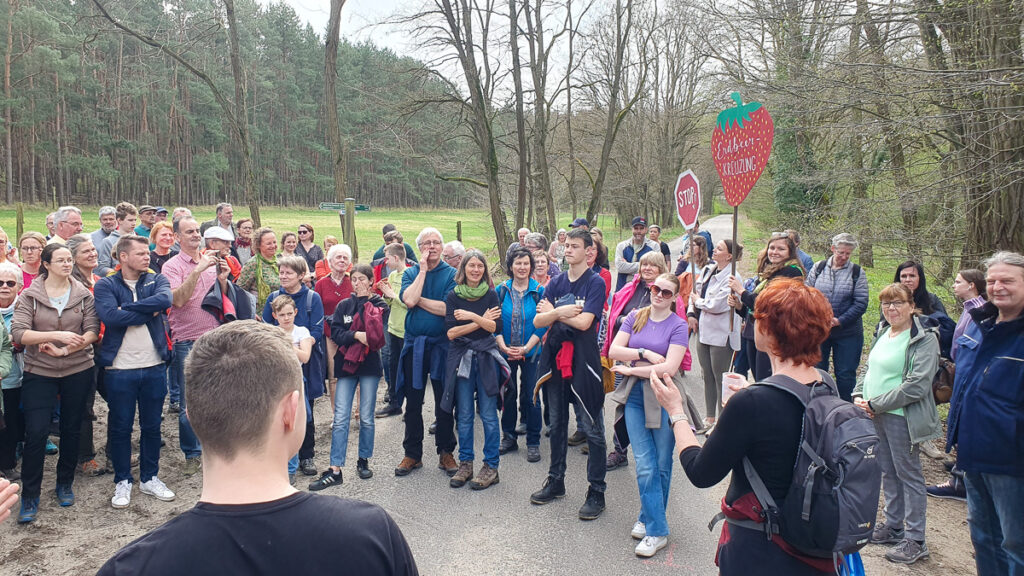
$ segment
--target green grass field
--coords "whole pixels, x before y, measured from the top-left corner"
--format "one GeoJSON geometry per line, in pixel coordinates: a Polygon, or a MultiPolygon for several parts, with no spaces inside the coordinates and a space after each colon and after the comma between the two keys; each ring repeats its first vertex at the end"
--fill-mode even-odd
{"type": "MultiPolygon", "coordinates": [[[[493,263],[497,253],[497,245],[489,212],[485,210],[393,210],[385,208],[356,213],[357,246],[361,260],[367,260],[381,244],[381,227],[389,222],[395,224],[410,244],[414,244],[416,234],[424,227],[431,226],[440,230],[447,242],[456,239],[457,222],[462,221],[462,241],[466,246],[481,249],[493,263]]],[[[300,223],[306,223],[314,228],[318,244],[329,234],[341,238],[340,222],[336,212],[299,208],[268,207],[261,207],[262,223],[278,232],[295,231],[300,223]]],[[[615,228],[613,215],[601,215],[598,224],[605,236],[605,242],[611,249],[629,234],[628,229],[615,228]]],[[[36,230],[45,233],[45,219],[50,210],[41,206],[26,206],[24,212],[25,230],[36,230]]],[[[16,227],[16,209],[10,207],[0,210],[0,226],[14,239],[16,227]]],[[[83,211],[84,231],[90,232],[98,228],[98,206],[79,206],[83,211]]],[[[200,222],[212,219],[215,213],[214,206],[193,207],[193,214],[200,222]]],[[[663,238],[670,239],[683,234],[679,222],[663,223],[663,238]]],[[[562,213],[558,219],[559,226],[567,228],[572,219],[571,213],[562,213]]],[[[235,205],[235,220],[249,214],[245,206],[235,205]]]]}

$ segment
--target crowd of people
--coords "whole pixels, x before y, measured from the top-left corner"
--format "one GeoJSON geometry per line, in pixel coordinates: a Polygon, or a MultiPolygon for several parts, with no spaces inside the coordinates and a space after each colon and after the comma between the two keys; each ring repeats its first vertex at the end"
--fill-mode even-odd
{"type": "MultiPolygon", "coordinates": [[[[40,515],[45,456],[58,454],[54,493],[59,506],[75,505],[74,477],[113,474],[112,507],[129,507],[136,483],[140,493],[167,502],[177,496],[159,477],[163,410],[177,415],[185,475],[204,474],[203,498],[196,508],[118,554],[104,570],[127,570],[161,554],[143,544],[192,530],[193,540],[209,534],[224,505],[250,505],[278,518],[274,532],[302,523],[299,514],[326,515],[293,488],[299,475],[309,476],[308,492],[343,485],[350,430],[358,420],[356,475],[363,481],[374,477],[375,419],[403,415],[403,456],[392,471],[403,478],[423,467],[427,432],[451,488],[489,489],[499,483],[500,461],[517,452],[523,436],[527,463],[540,463],[542,437],[549,437],[549,466],[530,502],[542,506],[564,497],[568,447],[579,446],[587,453],[587,491],[577,516],[594,521],[606,509],[607,471],[628,466],[631,446],[641,507],[631,531],[637,556],[650,558],[667,545],[671,527],[666,511],[675,459],[696,487],[712,487],[732,472],[722,514],[735,520],[755,490],[746,463],[774,500],[786,498],[803,434],[804,405],[769,386],[745,385],[781,375],[812,388],[823,385],[872,421],[885,509],[868,540],[892,545],[885,558],[905,565],[929,556],[925,525],[928,495],[966,500],[979,574],[1014,574],[1024,569],[1024,446],[1024,255],[998,251],[981,270],[962,269],[952,287],[965,312],[956,323],[927,285],[921,263],[906,261],[877,295],[881,313],[864,363],[864,318],[870,299],[867,276],[852,260],[858,240],[846,232],[831,238],[831,255],[816,263],[800,249],[797,231],[774,232],[756,256],[755,275],[746,279],[734,269],[745,247],[694,227],[674,265],[660,228],[636,216],[628,238],[608,251],[601,231],[579,218],[552,239],[524,228],[498,263],[429,227],[417,232],[413,245],[390,223],[382,229],[383,244],[369,261],[354,262],[351,248],[328,235],[318,245],[312,224],[282,233],[235,217],[230,203],[217,205],[215,219],[199,223],[188,209],[121,204],[99,210],[100,229],[85,235],[80,209],[65,205],[47,219],[48,235],[28,231],[8,244],[0,270],[0,373],[3,391],[0,443],[0,510],[6,515],[21,481],[19,524],[32,523],[40,515]],[[956,365],[945,445],[958,455],[947,483],[926,487],[920,458],[943,433],[932,383],[951,365],[956,365]],[[328,467],[318,468],[312,403],[323,396],[333,406],[328,467]],[[229,470],[240,460],[250,473],[269,476],[251,494],[232,494],[229,470]],[[703,373],[703,414],[680,385],[692,363],[690,345],[703,373]],[[109,407],[104,462],[99,461],[93,435],[97,392],[109,407]],[[224,351],[250,341],[246,363],[224,351]],[[224,383],[243,378],[253,389],[244,396],[224,383]],[[614,413],[610,447],[604,418],[606,399],[614,413]],[[433,394],[433,414],[423,415],[427,386],[433,394]],[[137,455],[131,445],[137,412],[140,437],[137,455]],[[271,511],[265,504],[279,497],[289,505],[271,511]],[[503,270],[508,280],[491,279],[494,268],[503,270]]],[[[738,521],[723,531],[716,560],[724,575],[774,567],[773,573],[816,574],[836,571],[836,559],[813,558],[738,521]]],[[[413,573],[416,566],[397,527],[380,509],[345,502],[337,510],[371,520],[369,565],[413,573]]],[[[187,570],[188,558],[167,565],[187,570]]],[[[322,549],[313,558],[340,553],[322,549]]]]}

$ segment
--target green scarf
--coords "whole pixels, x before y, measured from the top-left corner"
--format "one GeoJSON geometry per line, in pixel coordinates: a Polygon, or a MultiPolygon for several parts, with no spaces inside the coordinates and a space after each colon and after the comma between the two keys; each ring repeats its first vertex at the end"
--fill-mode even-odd
{"type": "Polygon", "coordinates": [[[488,284],[481,282],[474,288],[464,284],[458,284],[454,289],[455,294],[459,297],[465,300],[477,300],[485,295],[490,288],[488,284]]]}
{"type": "Polygon", "coordinates": [[[257,262],[256,278],[258,302],[261,309],[264,306],[267,299],[273,290],[266,281],[264,275],[264,264],[270,267],[276,276],[279,276],[279,269],[276,260],[272,262],[264,257],[258,251],[255,255],[257,262]]]}

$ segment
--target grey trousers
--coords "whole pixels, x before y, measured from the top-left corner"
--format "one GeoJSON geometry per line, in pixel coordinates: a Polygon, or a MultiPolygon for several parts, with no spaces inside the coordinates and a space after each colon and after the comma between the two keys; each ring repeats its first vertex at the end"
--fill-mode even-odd
{"type": "Polygon", "coordinates": [[[716,413],[720,411],[722,402],[721,386],[722,374],[730,369],[732,360],[733,350],[727,346],[713,346],[700,343],[699,338],[694,337],[693,349],[695,348],[703,376],[706,407],[706,418],[716,418],[716,413]]]}
{"type": "Polygon", "coordinates": [[[910,442],[909,431],[905,417],[889,413],[875,414],[873,421],[880,440],[878,457],[882,475],[882,484],[885,501],[884,511],[886,524],[893,528],[903,527],[907,538],[920,541],[925,541],[926,510],[927,502],[926,484],[920,460],[920,446],[910,442]]]}

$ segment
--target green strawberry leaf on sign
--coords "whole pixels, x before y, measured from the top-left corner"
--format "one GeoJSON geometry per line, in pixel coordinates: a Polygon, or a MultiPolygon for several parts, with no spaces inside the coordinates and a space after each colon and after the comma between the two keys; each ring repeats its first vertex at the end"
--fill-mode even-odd
{"type": "Polygon", "coordinates": [[[730,95],[737,105],[719,113],[712,136],[712,151],[713,161],[722,183],[726,200],[729,205],[734,207],[743,202],[764,170],[771,152],[774,130],[773,122],[768,112],[760,103],[754,102],[744,104],[738,92],[734,92],[730,95]]]}

